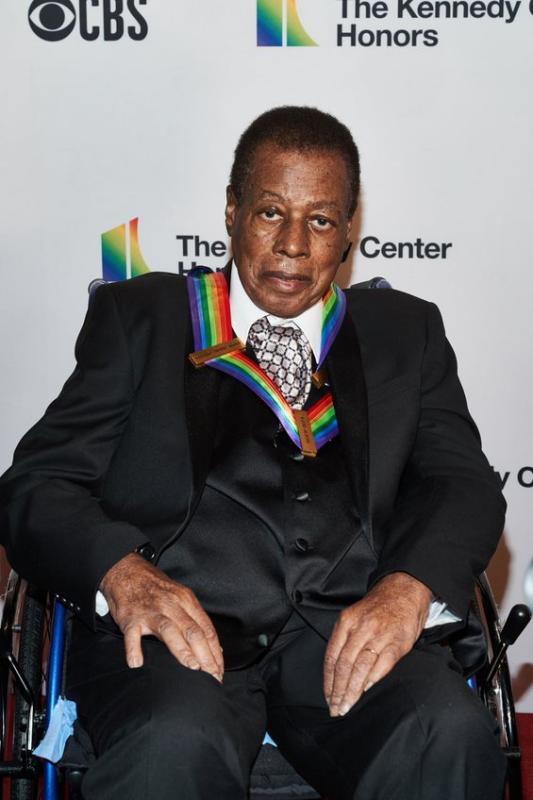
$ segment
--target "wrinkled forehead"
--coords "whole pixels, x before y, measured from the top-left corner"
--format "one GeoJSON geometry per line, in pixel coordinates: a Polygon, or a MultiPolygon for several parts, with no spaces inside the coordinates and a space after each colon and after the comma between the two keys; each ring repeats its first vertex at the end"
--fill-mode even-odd
{"type": "Polygon", "coordinates": [[[243,201],[251,201],[270,196],[275,199],[301,203],[307,202],[313,204],[323,203],[345,210],[349,207],[350,199],[349,172],[343,155],[332,149],[288,149],[270,142],[265,142],[257,147],[250,162],[250,167],[243,189],[243,201]]]}

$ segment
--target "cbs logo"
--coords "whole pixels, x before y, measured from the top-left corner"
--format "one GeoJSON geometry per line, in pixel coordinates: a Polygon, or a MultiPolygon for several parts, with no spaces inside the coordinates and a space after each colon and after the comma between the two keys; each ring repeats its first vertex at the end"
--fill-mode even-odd
{"type": "Polygon", "coordinates": [[[78,21],[79,33],[84,40],[91,41],[102,38],[106,41],[115,41],[121,39],[125,32],[131,40],[143,40],[148,32],[148,24],[137,6],[145,6],[148,0],[76,0],[76,5],[70,0],[33,0],[29,8],[28,15],[29,24],[33,32],[42,39],[52,42],[63,40],[71,34],[78,21]]]}

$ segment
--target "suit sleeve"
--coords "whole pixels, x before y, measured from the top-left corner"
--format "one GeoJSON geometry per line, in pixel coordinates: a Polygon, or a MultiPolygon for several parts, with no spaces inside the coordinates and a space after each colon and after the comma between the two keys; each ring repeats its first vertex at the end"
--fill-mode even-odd
{"type": "Polygon", "coordinates": [[[426,345],[423,358],[420,413],[415,440],[403,476],[394,511],[385,532],[383,549],[373,583],[388,573],[402,571],[409,573],[429,586],[437,597],[445,601],[453,612],[464,619],[473,593],[475,577],[484,570],[494,551],[503,529],[506,505],[495,476],[482,451],[478,431],[468,411],[465,397],[458,378],[455,355],[445,336],[441,316],[435,305],[428,304],[426,345]]]}
{"type": "Polygon", "coordinates": [[[89,624],[94,626],[95,593],[103,576],[114,563],[146,541],[146,536],[134,525],[110,518],[102,507],[99,498],[105,474],[128,418],[134,391],[128,348],[111,286],[103,286],[96,291],[76,343],[76,367],[56,400],[49,406],[41,420],[23,437],[15,452],[13,465],[0,480],[3,540],[10,563],[24,577],[51,590],[63,599],[89,624]]]}

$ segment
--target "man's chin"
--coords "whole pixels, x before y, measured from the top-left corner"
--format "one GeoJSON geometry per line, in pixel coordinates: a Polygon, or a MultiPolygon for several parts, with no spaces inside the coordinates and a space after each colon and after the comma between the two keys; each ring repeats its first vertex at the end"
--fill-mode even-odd
{"type": "Polygon", "coordinates": [[[264,284],[253,301],[268,313],[275,316],[289,318],[300,314],[316,302],[310,291],[309,283],[298,280],[288,280],[273,278],[268,278],[268,287],[264,284]]]}
{"type": "Polygon", "coordinates": [[[293,318],[299,315],[309,308],[315,301],[304,296],[296,295],[291,295],[285,296],[284,295],[275,297],[270,296],[264,299],[258,304],[267,313],[280,318],[293,318]]]}

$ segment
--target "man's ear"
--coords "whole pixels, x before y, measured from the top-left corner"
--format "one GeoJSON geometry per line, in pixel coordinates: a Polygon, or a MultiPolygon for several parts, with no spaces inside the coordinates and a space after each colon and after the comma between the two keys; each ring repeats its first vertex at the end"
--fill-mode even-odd
{"type": "Polygon", "coordinates": [[[352,246],[352,241],[348,240],[350,235],[352,226],[352,218],[350,218],[347,223],[346,230],[346,239],[345,248],[342,256],[341,263],[345,262],[348,256],[352,246]]]}
{"type": "Polygon", "coordinates": [[[350,251],[352,246],[352,242],[350,241],[349,241],[343,252],[341,260],[341,263],[344,263],[348,257],[350,251]]]}
{"type": "Polygon", "coordinates": [[[225,221],[227,233],[231,238],[235,219],[235,215],[238,204],[237,200],[231,185],[228,185],[226,189],[226,198],[225,221]]]}

